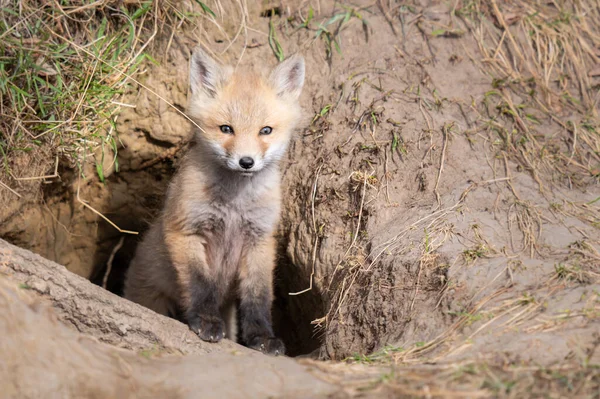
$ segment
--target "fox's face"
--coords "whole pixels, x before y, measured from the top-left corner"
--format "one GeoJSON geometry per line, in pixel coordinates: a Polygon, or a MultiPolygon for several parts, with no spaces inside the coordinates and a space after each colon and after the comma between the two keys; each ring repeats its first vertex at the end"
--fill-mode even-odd
{"type": "Polygon", "coordinates": [[[220,66],[200,49],[196,49],[192,56],[190,74],[191,97],[189,114],[202,128],[197,135],[198,140],[222,167],[247,175],[251,175],[277,163],[285,153],[293,131],[300,117],[300,109],[298,100],[304,80],[304,60],[298,56],[292,57],[277,66],[267,78],[255,73],[242,71],[234,71],[229,67],[220,66]]]}

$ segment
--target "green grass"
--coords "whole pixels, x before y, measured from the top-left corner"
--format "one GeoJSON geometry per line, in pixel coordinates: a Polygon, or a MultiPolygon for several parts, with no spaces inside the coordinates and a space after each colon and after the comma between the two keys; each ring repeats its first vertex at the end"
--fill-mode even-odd
{"type": "Polygon", "coordinates": [[[314,37],[321,40],[325,43],[326,55],[329,60],[333,56],[334,49],[338,54],[342,55],[340,33],[345,26],[353,19],[357,19],[361,22],[364,29],[368,29],[368,23],[359,9],[354,8],[342,5],[344,11],[336,13],[331,17],[321,22],[318,26],[314,37]]]}
{"type": "Polygon", "coordinates": [[[393,354],[403,352],[404,348],[396,346],[386,346],[380,350],[368,355],[362,354],[356,354],[349,358],[345,361],[351,361],[359,363],[364,363],[369,364],[381,362],[386,362],[390,360],[393,354]]]}
{"type": "MultiPolygon", "coordinates": [[[[327,60],[331,60],[334,52],[343,55],[340,34],[342,30],[346,28],[351,20],[359,20],[364,30],[368,36],[368,22],[362,13],[363,9],[350,7],[339,3],[336,4],[342,8],[333,14],[333,15],[318,22],[317,26],[313,27],[315,19],[315,13],[313,8],[309,5],[306,18],[300,17],[301,23],[295,25],[293,32],[306,29],[315,32],[314,40],[319,40],[324,43],[327,60]]],[[[272,10],[268,10],[264,15],[270,17],[269,24],[268,42],[276,58],[281,62],[285,57],[283,49],[277,37],[276,31],[278,27],[294,20],[293,16],[287,19],[278,24],[274,23],[275,14],[272,10]]]]}
{"type": "MultiPolygon", "coordinates": [[[[15,16],[7,9],[1,9],[3,22],[0,31],[3,38],[0,47],[0,92],[2,102],[9,114],[4,116],[3,131],[3,154],[8,160],[13,152],[28,152],[39,146],[58,142],[57,150],[68,157],[73,164],[81,161],[81,153],[91,153],[94,146],[105,140],[115,140],[108,133],[109,120],[116,107],[109,102],[121,93],[121,89],[110,84],[110,76],[118,65],[122,54],[132,49],[135,30],[133,26],[110,27],[106,17],[102,18],[97,25],[89,27],[95,32],[92,45],[87,47],[90,54],[85,54],[52,26],[52,18],[58,17],[58,10],[45,10],[39,13],[42,17],[31,24],[21,23],[23,30],[19,33],[19,28],[11,29],[7,22],[15,16]],[[103,59],[106,63],[99,63],[96,59],[103,59]],[[96,124],[89,122],[100,119],[96,124]],[[35,46],[28,44],[35,41],[35,46]]],[[[144,6],[127,16],[133,21],[148,10],[144,6]]]]}
{"type": "Polygon", "coordinates": [[[580,266],[574,266],[561,263],[556,265],[555,266],[555,271],[558,278],[571,281],[576,281],[582,283],[586,282],[585,281],[582,276],[582,270],[580,266]]]}
{"type": "Polygon", "coordinates": [[[325,119],[327,115],[330,111],[332,107],[332,104],[326,104],[326,105],[322,107],[320,111],[316,114],[311,122],[311,124],[314,124],[317,120],[321,119],[325,119]]]}
{"type": "Polygon", "coordinates": [[[481,311],[474,313],[464,310],[460,311],[448,311],[447,314],[453,316],[458,317],[465,318],[465,325],[468,326],[482,320],[488,320],[494,317],[492,313],[486,312],[481,311]]]}
{"type": "Polygon", "coordinates": [[[140,356],[144,357],[148,359],[155,357],[161,353],[161,349],[156,345],[151,348],[144,349],[138,352],[140,356]]]}
{"type": "Polygon", "coordinates": [[[274,54],[280,63],[285,59],[285,55],[282,47],[276,36],[275,26],[271,18],[269,21],[269,28],[268,41],[271,48],[274,54]]]}
{"type": "Polygon", "coordinates": [[[463,257],[466,263],[470,264],[474,263],[477,259],[485,257],[486,255],[489,251],[487,247],[483,244],[479,244],[473,248],[468,249],[464,251],[463,252],[463,257]]]}
{"type": "MultiPolygon", "coordinates": [[[[600,386],[600,373],[598,373],[598,365],[584,365],[567,362],[558,366],[548,367],[541,367],[534,364],[512,363],[506,364],[477,362],[465,363],[466,362],[435,364],[412,364],[394,363],[390,361],[385,368],[379,363],[372,364],[367,362],[367,366],[381,372],[357,388],[360,393],[372,391],[383,397],[424,397],[441,398],[445,397],[538,398],[596,397],[600,386]]],[[[348,379],[354,378],[352,373],[348,379]]]]}
{"type": "MultiPolygon", "coordinates": [[[[128,2],[124,4],[100,2],[90,4],[80,1],[44,2],[40,1],[20,2],[13,0],[0,9],[0,102],[1,106],[0,131],[0,155],[2,159],[2,174],[23,176],[27,171],[12,170],[16,158],[30,156],[30,162],[51,164],[58,155],[62,164],[81,170],[83,162],[95,162],[99,179],[104,180],[103,161],[106,156],[115,157],[115,166],[118,170],[117,150],[118,140],[114,123],[120,107],[116,102],[127,88],[128,76],[135,76],[141,64],[147,61],[155,61],[146,53],[158,28],[158,19],[166,25],[176,19],[183,20],[190,17],[189,13],[177,9],[169,3],[160,4],[149,1],[128,2]]],[[[214,16],[214,12],[202,2],[198,2],[201,12],[214,16]]]]}
{"type": "MultiPolygon", "coordinates": [[[[320,40],[324,45],[326,57],[330,62],[334,52],[343,55],[340,33],[354,20],[359,21],[367,37],[369,33],[368,20],[364,17],[363,12],[371,7],[352,7],[336,2],[334,11],[332,16],[317,21],[313,7],[309,5],[306,11],[306,17],[301,15],[298,17],[292,16],[283,21],[282,24],[292,23],[292,34],[301,30],[306,30],[314,32],[314,40],[320,40]]],[[[269,23],[269,44],[278,60],[281,56],[282,52],[275,34],[275,27],[271,19],[269,23]]],[[[273,16],[271,13],[265,16],[273,16]]]]}

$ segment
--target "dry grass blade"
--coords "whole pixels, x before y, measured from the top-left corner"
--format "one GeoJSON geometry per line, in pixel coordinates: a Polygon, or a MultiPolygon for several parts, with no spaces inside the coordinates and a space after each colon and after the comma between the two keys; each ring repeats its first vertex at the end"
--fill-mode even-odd
{"type": "Polygon", "coordinates": [[[121,233],[136,235],[140,233],[134,231],[126,230],[122,229],[100,212],[88,204],[85,200],[81,199],[80,194],[81,179],[80,178],[77,187],[77,193],[76,200],[80,203],[86,208],[90,210],[97,215],[103,219],[121,233]]]}
{"type": "Polygon", "coordinates": [[[1,186],[9,191],[18,197],[21,198],[21,195],[8,186],[4,183],[0,181],[0,186],[1,186]]]}
{"type": "Polygon", "coordinates": [[[122,235],[117,244],[113,249],[111,253],[107,262],[107,266],[102,282],[102,287],[107,290],[107,285],[108,279],[112,270],[113,263],[115,255],[119,251],[122,246],[124,242],[124,235],[123,237],[122,235]]]}
{"type": "Polygon", "coordinates": [[[542,232],[542,216],[539,210],[533,205],[526,201],[521,201],[517,200],[510,208],[508,214],[508,221],[509,231],[511,234],[511,243],[513,251],[518,252],[529,250],[529,256],[533,257],[534,253],[538,252],[538,245],[537,243],[542,232]],[[512,227],[515,223],[522,236],[522,246],[520,251],[515,250],[516,246],[513,240],[512,233],[513,229],[512,227]]]}
{"type": "Polygon", "coordinates": [[[433,191],[434,191],[438,205],[437,209],[441,208],[441,199],[438,190],[439,185],[443,170],[444,170],[445,160],[448,142],[449,138],[448,137],[449,132],[452,126],[453,125],[444,125],[442,128],[443,140],[443,144],[442,151],[440,159],[440,165],[438,170],[438,174],[436,179],[436,183],[433,191]]]}
{"type": "Polygon", "coordinates": [[[41,176],[25,177],[17,177],[12,174],[13,173],[10,174],[12,178],[16,181],[21,181],[40,180],[44,180],[59,177],[58,170],[59,163],[59,159],[57,155],[55,158],[55,165],[53,174],[41,176]]]}

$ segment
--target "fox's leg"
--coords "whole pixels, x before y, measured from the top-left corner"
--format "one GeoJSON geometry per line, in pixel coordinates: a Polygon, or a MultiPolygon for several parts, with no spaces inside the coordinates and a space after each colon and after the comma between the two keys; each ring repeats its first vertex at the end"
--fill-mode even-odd
{"type": "Polygon", "coordinates": [[[159,290],[147,276],[148,273],[144,270],[139,270],[134,263],[130,268],[127,278],[126,285],[124,289],[124,297],[154,311],[160,314],[173,317],[172,312],[173,307],[170,299],[159,290]]]}
{"type": "Polygon", "coordinates": [[[222,296],[214,279],[211,275],[209,267],[206,260],[205,243],[202,238],[196,235],[187,235],[177,232],[165,232],[165,239],[173,264],[177,272],[177,278],[181,295],[184,315],[190,328],[199,335],[202,340],[212,342],[219,342],[225,335],[225,324],[219,312],[222,296]]]}
{"type": "Polygon", "coordinates": [[[272,237],[268,237],[247,249],[240,271],[240,307],[242,340],[249,347],[266,353],[275,355],[284,354],[285,350],[283,342],[274,336],[271,319],[271,310],[273,298],[273,271],[275,263],[275,242],[272,237]]]}
{"type": "Polygon", "coordinates": [[[168,259],[164,254],[164,243],[162,239],[160,223],[156,223],[151,227],[138,246],[127,271],[124,288],[124,297],[163,315],[175,317],[177,309],[176,287],[174,283],[175,273],[168,259]]]}

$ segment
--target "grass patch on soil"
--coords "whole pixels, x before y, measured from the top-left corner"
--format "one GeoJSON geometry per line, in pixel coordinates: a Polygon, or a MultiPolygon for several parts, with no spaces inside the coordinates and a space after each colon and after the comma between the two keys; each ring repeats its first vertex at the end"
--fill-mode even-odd
{"type": "Polygon", "coordinates": [[[398,361],[396,355],[402,352],[401,348],[388,347],[370,356],[358,356],[341,363],[318,363],[310,360],[309,365],[326,372],[329,379],[345,387],[347,392],[368,397],[387,397],[442,398],[457,397],[480,398],[515,398],[534,397],[557,398],[573,397],[574,398],[593,397],[600,388],[600,365],[568,361],[563,364],[546,367],[533,364],[515,363],[498,359],[492,362],[480,361],[464,361],[436,363],[404,363],[398,361]]]}
{"type": "Polygon", "coordinates": [[[384,374],[367,389],[374,389],[389,390],[398,394],[414,397],[453,397],[457,395],[464,397],[484,397],[505,398],[538,397],[558,398],[565,397],[586,397],[596,394],[600,386],[600,375],[597,367],[588,367],[573,365],[567,365],[545,368],[533,366],[493,366],[483,363],[448,364],[442,366],[402,367],[392,368],[390,372],[384,374]]]}
{"type": "Polygon", "coordinates": [[[104,0],[95,2],[77,1],[50,2],[38,1],[5,1],[0,9],[0,157],[1,164],[0,179],[7,184],[42,180],[54,163],[81,171],[84,161],[96,162],[96,172],[100,180],[104,179],[103,165],[106,157],[111,157],[114,167],[118,170],[118,138],[114,125],[120,108],[128,105],[120,103],[119,99],[134,76],[138,74],[146,61],[156,62],[148,53],[158,33],[173,33],[176,27],[191,21],[197,16],[212,18],[215,14],[203,3],[104,0]],[[27,175],[41,169],[41,175],[27,175]]]}

